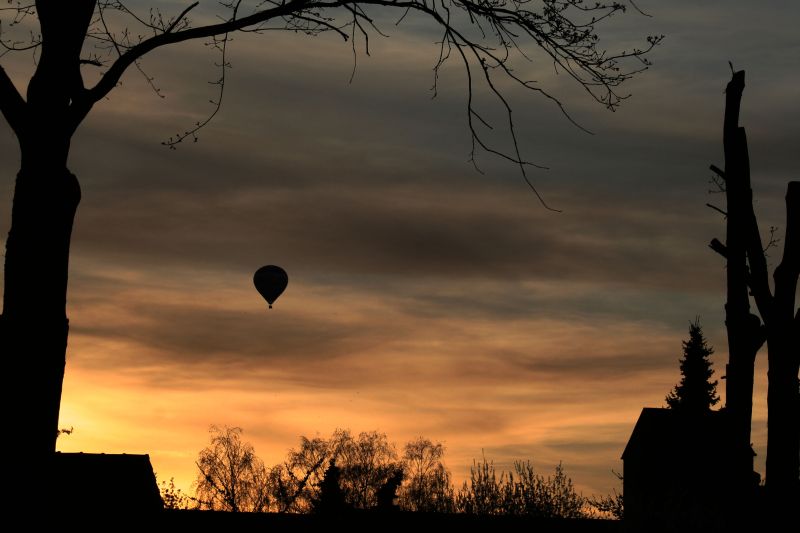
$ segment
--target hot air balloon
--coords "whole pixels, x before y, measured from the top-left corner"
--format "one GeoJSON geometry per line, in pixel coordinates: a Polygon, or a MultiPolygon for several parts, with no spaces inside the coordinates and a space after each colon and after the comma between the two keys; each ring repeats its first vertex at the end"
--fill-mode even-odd
{"type": "Polygon", "coordinates": [[[271,310],[272,305],[283,292],[288,284],[288,275],[281,267],[273,265],[267,265],[258,269],[255,273],[253,279],[255,287],[262,296],[268,303],[271,310]]]}

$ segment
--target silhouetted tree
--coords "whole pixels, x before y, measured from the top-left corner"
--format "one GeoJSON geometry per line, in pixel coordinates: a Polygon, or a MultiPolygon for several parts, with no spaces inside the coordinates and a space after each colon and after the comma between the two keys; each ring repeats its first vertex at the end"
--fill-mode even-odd
{"type": "MultiPolygon", "coordinates": [[[[396,453],[384,434],[377,432],[362,432],[356,438],[347,430],[336,429],[330,438],[301,438],[301,447],[290,450],[286,461],[267,472],[250,445],[241,441],[241,428],[212,428],[211,445],[199,453],[196,503],[201,508],[234,511],[261,511],[274,510],[279,512],[341,514],[357,509],[396,510],[451,513],[456,512],[484,515],[523,515],[544,517],[575,518],[587,516],[587,501],[575,491],[561,464],[556,467],[554,475],[546,477],[536,474],[530,461],[515,461],[513,472],[496,474],[493,463],[485,458],[472,464],[469,480],[455,496],[449,473],[442,462],[445,447],[422,437],[407,443],[402,461],[397,461],[396,453]]],[[[162,496],[167,504],[183,506],[186,502],[172,486],[162,483],[162,496]]]]}
{"type": "MultiPolygon", "coordinates": [[[[596,497],[592,497],[587,500],[588,505],[600,512],[602,516],[610,517],[619,520],[624,519],[624,499],[623,494],[613,489],[612,494],[596,497]]],[[[612,471],[619,481],[623,481],[623,476],[612,470],[612,471]]]]}
{"type": "Polygon", "coordinates": [[[431,440],[421,437],[406,444],[402,461],[403,469],[405,473],[405,481],[399,492],[399,504],[402,509],[410,511],[429,512],[453,512],[455,508],[455,497],[450,475],[442,461],[445,449],[441,443],[434,444],[431,440]]]}
{"type": "Polygon", "coordinates": [[[313,501],[312,511],[316,513],[339,515],[352,508],[346,502],[345,493],[342,488],[341,483],[341,470],[335,463],[335,459],[330,461],[329,465],[324,474],[318,486],[318,492],[313,501]]]}
{"type": "Polygon", "coordinates": [[[202,508],[235,512],[260,512],[268,510],[269,502],[268,477],[264,466],[260,459],[256,456],[252,445],[241,440],[242,428],[219,427],[211,426],[211,444],[200,452],[197,460],[198,474],[196,482],[197,500],[202,508]]]}
{"type": "Polygon", "coordinates": [[[456,496],[456,507],[459,512],[480,515],[495,515],[504,513],[502,484],[504,484],[504,477],[502,473],[499,481],[492,461],[487,461],[485,455],[480,462],[474,461],[470,471],[469,484],[466,480],[456,496]]]}
{"type": "Polygon", "coordinates": [[[288,459],[284,464],[274,468],[270,475],[270,489],[279,509],[288,512],[308,512],[313,506],[313,502],[319,498],[319,492],[325,472],[324,466],[334,460],[337,468],[338,482],[348,505],[357,509],[368,509],[377,506],[377,492],[401,467],[394,447],[389,443],[385,434],[374,431],[360,433],[356,438],[347,430],[336,429],[329,439],[301,437],[301,447],[296,450],[290,450],[288,459]]]}
{"type": "Polygon", "coordinates": [[[174,482],[174,478],[170,478],[169,482],[165,481],[161,481],[159,485],[159,490],[163,503],[164,509],[173,510],[184,510],[189,509],[197,502],[183,493],[181,489],[176,487],[174,482]]]}
{"type": "Polygon", "coordinates": [[[376,504],[375,509],[381,511],[394,511],[399,510],[399,506],[395,503],[398,497],[397,493],[403,481],[404,473],[402,468],[397,468],[376,492],[376,504]]]}
{"type": "Polygon", "coordinates": [[[320,438],[309,439],[301,435],[301,446],[297,449],[291,449],[285,462],[272,468],[269,474],[270,481],[271,495],[279,512],[306,512],[310,511],[326,469],[325,465],[329,464],[334,455],[328,440],[320,438]]]}
{"type": "Polygon", "coordinates": [[[469,484],[465,481],[456,498],[456,507],[459,512],[482,515],[521,515],[554,518],[579,518],[587,516],[587,501],[574,488],[571,479],[567,477],[561,464],[557,465],[554,475],[546,478],[535,473],[531,461],[514,461],[514,472],[496,474],[493,463],[484,457],[481,462],[475,462],[471,468],[469,484]]]}
{"type": "Polygon", "coordinates": [[[710,382],[710,379],[714,372],[709,357],[713,352],[713,348],[709,347],[703,335],[698,317],[690,326],[688,341],[683,341],[683,356],[680,362],[681,380],[666,397],[666,401],[669,408],[689,413],[700,413],[709,411],[711,407],[719,402],[719,398],[716,392],[717,381],[710,382]]]}
{"type": "MultiPolygon", "coordinates": [[[[716,175],[716,181],[727,199],[726,224],[726,244],[714,238],[709,246],[726,259],[727,293],[725,308],[729,351],[729,362],[726,369],[727,390],[726,407],[737,423],[735,445],[744,450],[750,443],[755,355],[765,341],[768,346],[768,430],[766,487],[775,509],[788,510],[800,497],[800,423],[800,311],[795,302],[800,266],[800,181],[788,182],[786,197],[786,225],[782,260],[773,273],[774,286],[771,290],[765,251],[753,206],[748,148],[744,127],[738,127],[741,99],[744,88],[744,71],[736,71],[727,85],[723,135],[725,170],[710,166],[716,175]],[[761,317],[751,313],[751,295],[761,317]]],[[[742,457],[742,465],[730,465],[743,473],[742,477],[751,475],[744,466],[751,457],[742,457]]]]}
{"type": "MultiPolygon", "coordinates": [[[[661,38],[648,36],[645,47],[617,53],[598,49],[597,26],[627,7],[617,2],[585,4],[582,0],[544,0],[534,2],[467,0],[432,2],[421,0],[270,0],[264,1],[222,0],[223,12],[215,23],[193,27],[187,16],[199,2],[193,2],[171,17],[157,9],[133,9],[120,0],[37,0],[25,3],[17,0],[0,13],[7,23],[0,26],[0,58],[11,52],[32,53],[38,60],[24,95],[0,66],[0,111],[19,141],[20,159],[11,213],[11,229],[6,243],[3,311],[0,323],[0,343],[8,375],[14,376],[14,386],[3,388],[2,402],[12,427],[18,428],[21,437],[8,445],[15,456],[54,452],[68,332],[66,305],[69,251],[74,217],[82,194],[78,180],[67,166],[72,136],[95,105],[105,100],[131,66],[141,70],[140,59],[156,49],[190,40],[205,39],[221,54],[220,92],[229,63],[226,53],[229,34],[238,31],[264,32],[277,29],[316,35],[330,30],[346,39],[379,31],[366,9],[394,9],[400,14],[416,13],[439,27],[442,36],[436,71],[451,57],[461,62],[468,75],[466,120],[472,135],[473,154],[476,146],[519,164],[525,180],[525,163],[515,144],[505,153],[485,142],[481,133],[488,124],[478,110],[472,84],[482,82],[507,111],[508,126],[515,140],[511,110],[501,93],[499,76],[561,104],[536,83],[517,77],[511,61],[525,55],[526,44],[541,50],[547,59],[586,89],[593,99],[614,110],[626,96],[618,92],[620,84],[646,67],[645,55],[661,38]],[[14,36],[14,22],[22,33],[14,36]]],[[[172,146],[185,138],[192,138],[205,121],[167,142],[172,146]]]]}
{"type": "Polygon", "coordinates": [[[360,433],[356,439],[346,430],[338,435],[335,444],[337,462],[342,470],[341,484],[349,504],[358,509],[367,509],[377,506],[377,492],[400,467],[394,447],[389,443],[385,434],[376,431],[360,433]]]}
{"type": "Polygon", "coordinates": [[[536,474],[530,461],[514,461],[514,472],[508,474],[507,481],[503,488],[503,508],[507,514],[535,516],[551,518],[580,518],[585,516],[586,503],[584,498],[575,491],[571,478],[567,477],[561,463],[556,466],[554,475],[546,478],[536,474]]]}

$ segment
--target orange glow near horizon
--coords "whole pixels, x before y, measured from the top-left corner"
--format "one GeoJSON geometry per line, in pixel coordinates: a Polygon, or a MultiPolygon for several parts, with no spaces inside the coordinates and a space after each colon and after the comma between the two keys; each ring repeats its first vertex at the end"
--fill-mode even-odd
{"type": "MultiPolygon", "coordinates": [[[[241,316],[252,315],[253,328],[266,328],[263,354],[244,364],[232,353],[201,362],[188,353],[181,364],[168,357],[160,346],[143,345],[130,338],[113,339],[76,331],[71,337],[60,424],[76,430],[59,438],[58,449],[64,451],[149,454],[160,481],[174,478],[178,487],[191,494],[197,453],[207,444],[209,425],[239,426],[267,466],[279,463],[302,436],[329,436],[335,428],[385,432],[401,453],[403,444],[421,434],[447,446],[446,461],[458,486],[467,478],[472,461],[484,455],[506,470],[514,459],[530,459],[540,473],[548,474],[560,461],[584,495],[607,493],[620,487],[610,470],[621,471],[620,454],[642,407],[663,405],[663,396],[678,379],[677,364],[667,372],[646,370],[614,376],[616,367],[642,352],[655,359],[677,362],[681,338],[648,322],[616,324],[607,320],[524,318],[512,321],[483,318],[455,321],[448,317],[415,316],[359,290],[349,293],[345,306],[333,291],[295,285],[271,312],[245,282],[239,289],[216,280],[199,300],[187,289],[188,281],[175,280],[159,287],[137,288],[143,280],[129,279],[132,288],[118,293],[114,309],[76,303],[73,321],[135,324],[137,304],[223,307],[241,316]],[[270,322],[311,320],[318,309],[335,309],[331,320],[343,326],[362,321],[370,325],[368,338],[331,345],[334,354],[307,362],[279,359],[273,364],[257,363],[275,356],[269,344],[270,322]],[[568,369],[588,349],[601,370],[606,360],[612,368],[599,374],[568,369]]],[[[755,417],[762,417],[765,406],[756,401],[755,417]]],[[[718,377],[722,355],[714,355],[718,377]]],[[[118,282],[126,277],[125,273],[109,275],[118,282]]]]}

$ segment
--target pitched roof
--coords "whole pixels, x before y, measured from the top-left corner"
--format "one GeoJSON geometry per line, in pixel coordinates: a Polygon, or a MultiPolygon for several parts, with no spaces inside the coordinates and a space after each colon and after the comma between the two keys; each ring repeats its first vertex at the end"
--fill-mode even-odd
{"type": "MultiPolygon", "coordinates": [[[[673,409],[659,408],[643,408],[621,458],[624,460],[637,450],[645,450],[656,454],[669,451],[682,450],[689,453],[697,446],[731,451],[731,446],[735,441],[732,436],[732,426],[729,414],[723,410],[715,411],[699,414],[687,414],[673,409]]],[[[755,455],[751,448],[749,452],[755,455]]]]}
{"type": "Polygon", "coordinates": [[[50,471],[52,475],[52,486],[58,496],[59,507],[76,511],[81,510],[103,512],[113,511],[146,512],[159,510],[163,506],[156,480],[148,455],[121,454],[66,453],[56,452],[50,471]]]}

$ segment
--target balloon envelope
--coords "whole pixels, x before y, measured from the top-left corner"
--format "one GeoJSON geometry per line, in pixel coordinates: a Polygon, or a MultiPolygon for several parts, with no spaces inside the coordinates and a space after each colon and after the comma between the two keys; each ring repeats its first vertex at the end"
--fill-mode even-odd
{"type": "Polygon", "coordinates": [[[270,309],[272,305],[283,292],[288,284],[288,275],[281,267],[273,265],[268,265],[260,268],[255,272],[253,280],[255,286],[258,291],[269,304],[270,309]]]}

